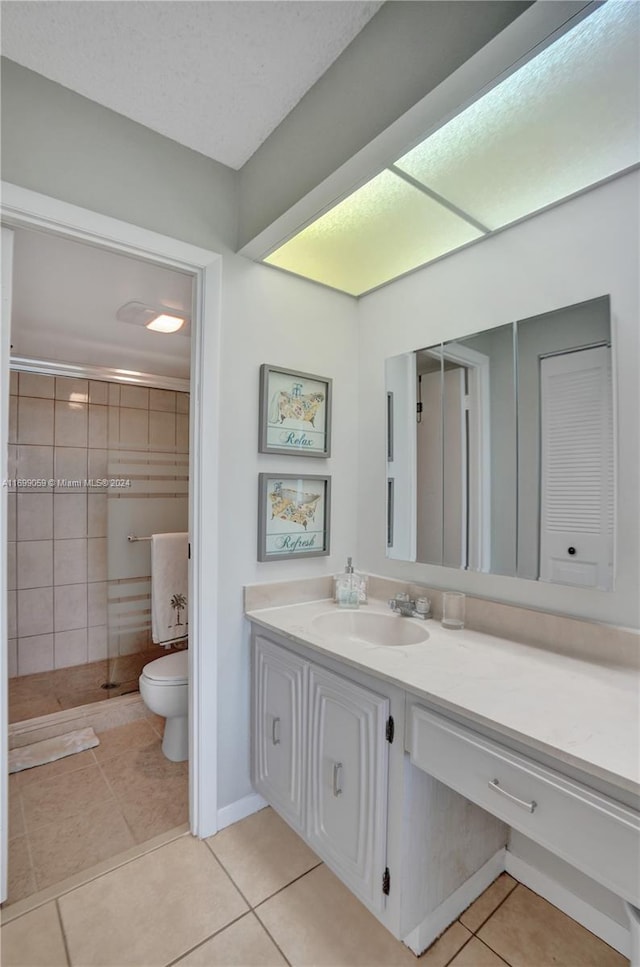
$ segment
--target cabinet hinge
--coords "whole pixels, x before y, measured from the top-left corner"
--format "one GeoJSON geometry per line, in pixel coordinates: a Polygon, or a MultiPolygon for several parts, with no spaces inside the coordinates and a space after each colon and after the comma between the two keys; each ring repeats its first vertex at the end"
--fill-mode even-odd
{"type": "Polygon", "coordinates": [[[388,896],[390,892],[390,872],[387,866],[383,874],[382,883],[382,890],[383,894],[388,896]]]}
{"type": "Polygon", "coordinates": [[[386,739],[389,743],[393,743],[395,729],[394,720],[392,716],[390,716],[387,721],[386,725],[386,729],[385,733],[386,739]]]}

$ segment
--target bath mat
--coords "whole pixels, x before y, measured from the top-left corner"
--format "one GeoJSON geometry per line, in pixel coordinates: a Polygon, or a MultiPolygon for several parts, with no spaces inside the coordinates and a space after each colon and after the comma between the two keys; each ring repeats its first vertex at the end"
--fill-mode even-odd
{"type": "Polygon", "coordinates": [[[41,765],[88,749],[99,745],[99,740],[92,727],[88,727],[44,740],[9,751],[9,773],[13,773],[41,765]]]}

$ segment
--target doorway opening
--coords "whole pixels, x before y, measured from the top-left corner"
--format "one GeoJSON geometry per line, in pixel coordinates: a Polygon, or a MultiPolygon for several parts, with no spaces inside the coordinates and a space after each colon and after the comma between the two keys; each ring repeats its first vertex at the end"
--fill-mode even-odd
{"type": "MultiPolygon", "coordinates": [[[[207,469],[207,497],[214,505],[217,495],[217,474],[211,471],[217,461],[217,385],[219,322],[219,255],[61,202],[6,184],[3,193],[3,284],[8,274],[9,284],[3,286],[3,331],[1,360],[3,395],[2,406],[3,416],[0,439],[4,476],[9,479],[8,420],[10,388],[16,388],[16,409],[18,416],[22,395],[19,391],[20,377],[25,373],[25,387],[29,384],[28,376],[44,387],[43,376],[53,381],[53,398],[33,396],[24,398],[52,402],[54,428],[57,402],[71,404],[87,417],[87,433],[90,406],[102,406],[109,411],[108,395],[113,387],[126,388],[125,399],[119,401],[119,409],[129,411],[119,415],[119,425],[124,427],[126,443],[131,445],[127,456],[135,455],[130,477],[144,478],[156,485],[163,484],[172,500],[189,504],[187,529],[192,538],[192,550],[190,566],[189,655],[189,822],[192,833],[199,836],[211,835],[217,829],[216,774],[216,724],[215,703],[211,697],[210,681],[215,679],[216,657],[215,627],[217,572],[217,555],[211,541],[216,542],[211,515],[205,522],[202,501],[202,478],[207,469]],[[171,385],[171,380],[185,379],[158,368],[157,355],[150,366],[143,367],[129,350],[124,350],[121,359],[113,359],[111,367],[105,364],[110,360],[103,344],[99,357],[85,364],[89,371],[79,374],[68,360],[79,360],[78,352],[60,351],[60,344],[54,341],[57,351],[53,353],[43,337],[36,353],[26,343],[20,356],[16,345],[11,351],[8,336],[10,320],[12,272],[6,273],[6,263],[11,254],[6,243],[6,234],[25,230],[46,239],[77,244],[115,256],[125,257],[139,265],[173,271],[189,278],[191,289],[191,346],[184,355],[198,391],[191,402],[190,413],[180,412],[179,394],[185,390],[184,386],[171,385]],[[157,436],[166,440],[168,422],[172,423],[176,437],[172,454],[173,473],[153,472],[147,443],[145,471],[134,474],[133,470],[140,470],[143,446],[135,453],[135,440],[126,436],[140,431],[141,421],[145,422],[149,433],[152,422],[157,436]],[[74,380],[87,381],[87,399],[83,402],[80,398],[56,399],[56,380],[61,394],[74,380]],[[202,430],[201,415],[205,406],[212,422],[205,440],[202,430]],[[207,654],[203,655],[200,648],[202,628],[206,623],[209,629],[207,654]],[[107,393],[107,402],[92,402],[88,396],[92,382],[95,393],[107,393]],[[177,423],[182,424],[182,434],[190,443],[185,447],[177,447],[177,423]],[[58,372],[46,372],[52,360],[64,360],[58,372]],[[28,371],[23,360],[28,356],[36,360],[35,371],[28,371]],[[210,375],[210,382],[205,387],[201,378],[203,366],[210,375]],[[209,681],[206,704],[202,694],[205,680],[209,681]],[[16,375],[9,379],[12,354],[16,375]],[[155,417],[151,413],[166,414],[171,412],[173,418],[155,417]],[[208,334],[205,352],[203,333],[205,326],[208,334]],[[200,592],[204,584],[208,589],[206,597],[200,592]],[[149,369],[155,374],[148,378],[149,369]],[[155,409],[151,404],[152,393],[155,409]]],[[[123,617],[117,633],[120,643],[128,635],[128,646],[141,629],[128,627],[124,617],[139,623],[145,596],[127,593],[132,589],[126,587],[116,610],[123,617]]],[[[9,835],[8,824],[8,776],[3,772],[0,781],[2,788],[2,855],[6,858],[9,835]]],[[[9,502],[6,492],[0,505],[0,537],[3,547],[9,536],[9,502]]],[[[0,617],[4,620],[7,610],[8,572],[3,566],[0,592],[0,617]]],[[[5,637],[2,643],[2,689],[6,698],[8,675],[8,644],[5,637]]],[[[63,645],[60,638],[59,655],[82,649],[79,634],[63,645]]],[[[77,494],[74,486],[60,496],[81,497],[87,506],[87,529],[89,525],[88,496],[107,496],[103,494],[77,494]]],[[[3,752],[7,752],[10,734],[6,717],[1,722],[3,752]]],[[[88,530],[85,537],[67,537],[67,541],[84,540],[108,541],[104,536],[90,537],[88,530]]],[[[22,553],[20,566],[16,560],[16,569],[26,574],[29,555],[22,553]]],[[[37,402],[24,404],[23,414],[28,414],[30,409],[50,409],[37,402]]],[[[70,451],[73,441],[62,434],[58,444],[70,451]]],[[[109,462],[110,450],[108,438],[106,447],[78,447],[79,450],[106,450],[109,462]]],[[[129,706],[138,696],[125,696],[115,700],[129,706]]],[[[6,859],[4,860],[2,897],[6,897],[6,859]]],[[[51,535],[51,547],[34,549],[50,551],[53,560],[55,536],[51,535]]],[[[82,631],[81,627],[57,630],[54,623],[53,636],[64,631],[82,631]]],[[[122,455],[117,453],[118,471],[124,471],[122,455]]],[[[24,442],[23,446],[46,447],[50,444],[24,442]]],[[[21,610],[16,606],[18,642],[21,610]]],[[[89,299],[85,319],[92,315],[93,305],[89,299]]],[[[136,549],[136,544],[125,540],[126,550],[136,549]]],[[[166,468],[168,449],[160,450],[166,468]]],[[[15,525],[18,521],[18,493],[16,493],[15,525]]],[[[116,579],[127,583],[132,575],[126,574],[116,579]]],[[[59,479],[76,481],[75,475],[64,475],[59,479]]],[[[49,585],[54,602],[57,584],[49,585]]],[[[65,556],[59,551],[57,563],[62,564],[65,556]]],[[[99,519],[98,502],[94,502],[95,516],[99,519]]],[[[78,546],[64,548],[69,552],[82,549],[78,546]]],[[[103,707],[115,704],[110,701],[100,703],[103,707]]],[[[60,510],[57,521],[62,522],[64,515],[60,510]]],[[[116,458],[116,448],[112,448],[111,458],[116,458]]],[[[120,515],[126,500],[121,498],[120,515]]],[[[88,618],[88,591],[85,586],[88,618]]],[[[25,426],[29,427],[29,417],[25,416],[25,426]]],[[[107,481],[111,468],[108,461],[107,468],[107,481]]],[[[91,480],[87,467],[87,476],[81,479],[91,480]]],[[[32,589],[14,587],[15,591],[32,589]]],[[[71,561],[78,565],[72,552],[71,561]]],[[[67,277],[66,281],[70,286],[73,280],[67,277]]],[[[107,412],[107,433],[110,420],[107,412]]],[[[139,336],[147,335],[142,328],[139,336]]],[[[80,391],[75,383],[73,392],[80,391]]],[[[121,519],[115,529],[123,525],[121,519]]],[[[105,558],[103,545],[102,566],[105,558]]],[[[108,673],[105,680],[114,677],[108,673]]],[[[87,570],[89,565],[87,545],[87,570]]]]}

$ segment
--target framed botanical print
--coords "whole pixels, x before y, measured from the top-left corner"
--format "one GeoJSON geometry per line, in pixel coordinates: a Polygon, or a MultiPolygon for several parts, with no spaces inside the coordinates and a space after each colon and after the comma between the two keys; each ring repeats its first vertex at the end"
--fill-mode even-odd
{"type": "Polygon", "coordinates": [[[331,401],[332,379],[264,364],[262,364],[260,375],[259,453],[282,453],[326,458],[330,455],[331,433],[331,401]]]}
{"type": "Polygon", "coordinates": [[[330,546],[330,510],[331,480],[330,476],[260,473],[259,479],[258,534],[258,561],[266,561],[329,555],[330,546]]]}

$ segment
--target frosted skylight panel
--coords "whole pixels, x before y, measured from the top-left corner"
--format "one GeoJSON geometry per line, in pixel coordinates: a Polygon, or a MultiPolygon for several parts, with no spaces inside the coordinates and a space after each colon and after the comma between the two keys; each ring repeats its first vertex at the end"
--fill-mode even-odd
{"type": "Polygon", "coordinates": [[[640,87],[639,50],[640,4],[624,0],[610,0],[496,87],[400,159],[395,165],[488,227],[496,229],[640,162],[640,87]]]}
{"type": "Polygon", "coordinates": [[[358,295],[479,237],[481,232],[414,187],[388,171],[384,171],[315,221],[265,259],[266,263],[279,267],[354,295],[358,295]]]}

